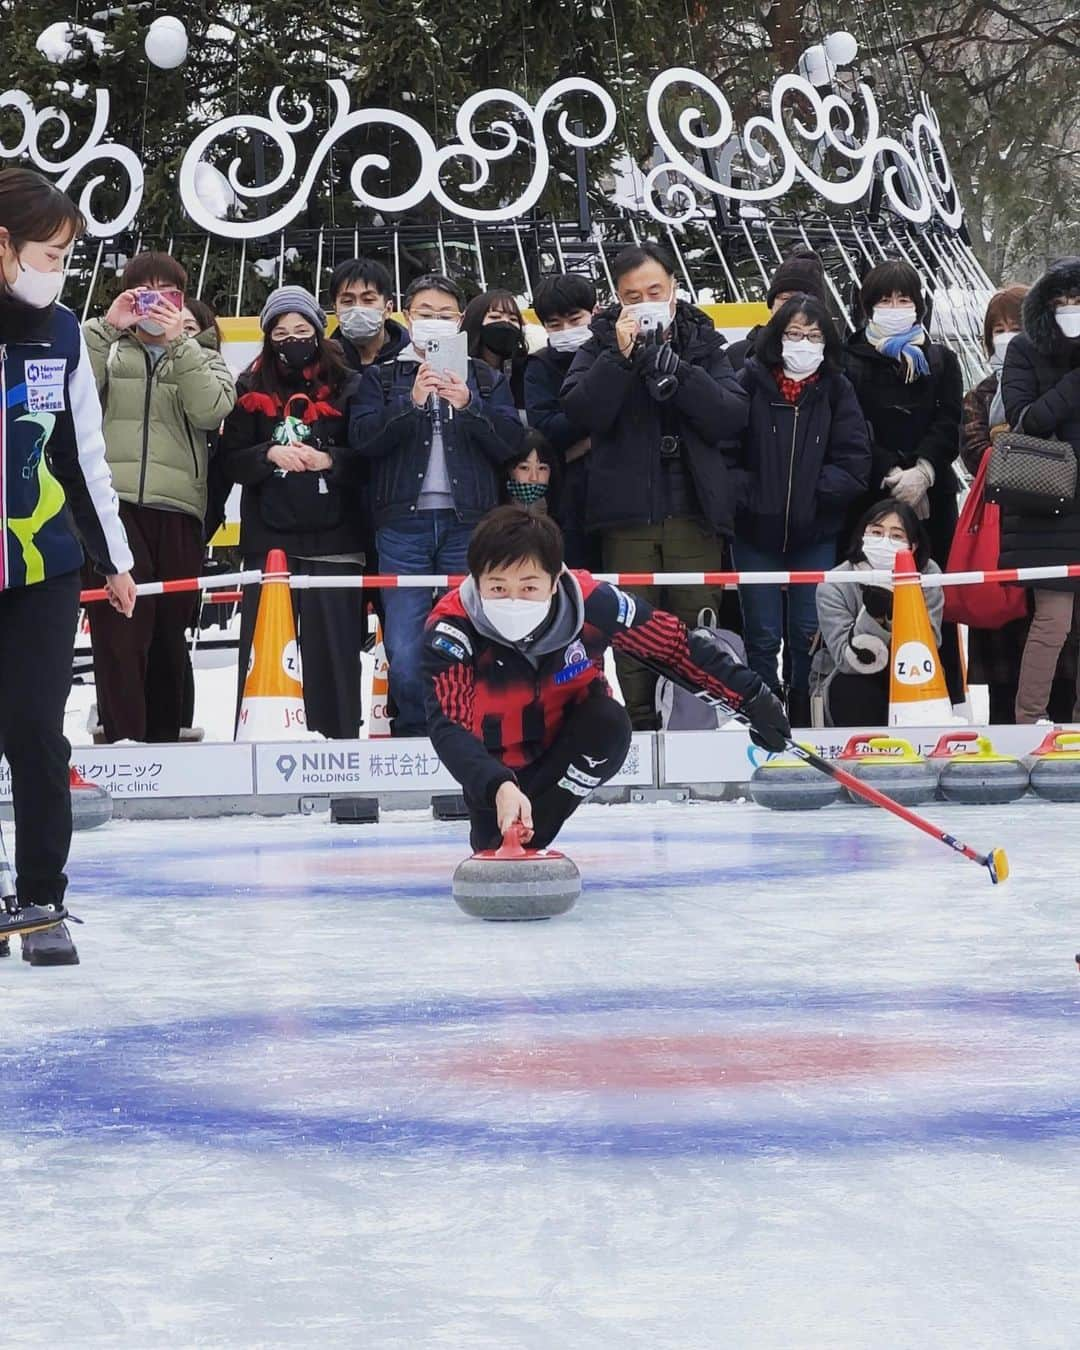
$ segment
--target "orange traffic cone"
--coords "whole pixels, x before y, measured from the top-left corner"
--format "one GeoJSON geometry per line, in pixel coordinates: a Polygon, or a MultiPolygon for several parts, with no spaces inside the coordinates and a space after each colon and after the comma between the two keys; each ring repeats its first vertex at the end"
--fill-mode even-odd
{"type": "Polygon", "coordinates": [[[275,549],[268,554],[263,577],[263,585],[235,737],[236,741],[308,739],[312,735],[307,729],[299,651],[289,584],[290,580],[285,552],[275,549]]]}
{"type": "Polygon", "coordinates": [[[370,711],[369,738],[390,737],[390,729],[388,703],[388,662],[379,616],[372,611],[375,624],[375,638],[373,649],[374,669],[372,683],[370,711]]]}
{"type": "Polygon", "coordinates": [[[912,553],[906,549],[897,555],[893,575],[894,590],[889,711],[889,726],[907,726],[951,724],[953,715],[937,647],[912,553]]]}

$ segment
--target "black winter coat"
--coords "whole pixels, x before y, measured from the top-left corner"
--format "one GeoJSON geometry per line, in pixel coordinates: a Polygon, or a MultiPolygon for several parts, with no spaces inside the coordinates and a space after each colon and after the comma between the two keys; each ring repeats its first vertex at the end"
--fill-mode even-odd
{"type": "MultiPolygon", "coordinates": [[[[395,320],[387,319],[385,326],[386,338],[373,364],[381,364],[394,360],[411,342],[408,330],[395,320]]],[[[333,340],[337,342],[345,361],[349,368],[361,374],[368,368],[362,361],[359,349],[344,334],[339,328],[335,332],[333,340]]]]}
{"type": "MultiPolygon", "coordinates": [[[[431,452],[433,423],[427,408],[417,408],[411,398],[419,361],[399,358],[393,365],[387,391],[381,366],[370,366],[363,375],[353,407],[349,433],[350,443],[369,461],[374,524],[379,527],[413,517],[431,452]]],[[[473,401],[459,412],[444,400],[441,406],[444,447],[457,516],[463,523],[475,523],[499,503],[506,465],[517,456],[524,433],[505,377],[485,366],[483,391],[477,377],[478,361],[470,360],[468,382],[473,401]]]]}
{"type": "MultiPolygon", "coordinates": [[[[350,374],[337,395],[329,401],[342,412],[340,417],[322,417],[311,424],[308,445],[329,452],[334,462],[327,472],[281,473],[266,456],[275,445],[274,435],[282,417],[243,408],[240,400],[251,391],[251,376],[245,372],[237,381],[238,404],[225,420],[219,451],[222,472],[230,482],[242,484],[240,547],[244,555],[263,555],[274,547],[294,556],[311,557],[362,552],[364,548],[364,505],[347,443],[349,405],[357,390],[360,378],[350,374]]],[[[297,393],[306,390],[305,384],[297,383],[297,393]]]]}
{"type": "MultiPolygon", "coordinates": [[[[1051,300],[1060,295],[1080,292],[1080,258],[1068,258],[1047,271],[1029,291],[1023,302],[1023,331],[1008,344],[1002,377],[1002,391],[1008,423],[1015,428],[1022,422],[1022,431],[1033,436],[1062,439],[1070,442],[1080,461],[1080,339],[1065,339],[1055,320],[1051,300]]],[[[1031,515],[1009,511],[1003,512],[1000,566],[1009,567],[1061,565],[1080,562],[1080,493],[1071,510],[1058,517],[1031,515]]],[[[1080,590],[1078,583],[1064,580],[1039,583],[1039,589],[1080,590]]]]}
{"type": "Polygon", "coordinates": [[[737,372],[741,371],[749,357],[754,354],[756,340],[763,330],[764,325],[756,325],[749,330],[744,338],[728,345],[726,350],[733,369],[737,372]]]}
{"type": "Polygon", "coordinates": [[[743,482],[735,535],[762,548],[782,550],[837,537],[851,503],[866,491],[871,459],[867,426],[850,382],[841,373],[822,370],[819,379],[807,386],[795,406],[782,397],[773,373],[754,356],[750,356],[737,377],[751,400],[748,426],[735,457],[743,482]]]}
{"type": "Polygon", "coordinates": [[[870,427],[872,461],[867,491],[850,510],[845,533],[850,534],[862,512],[889,494],[880,484],[893,467],[912,468],[920,458],[929,461],[935,472],[935,483],[928,493],[930,514],[927,524],[933,558],[944,569],[958,516],[957,500],[958,484],[953,465],[958,456],[963,396],[963,378],[958,358],[947,346],[928,342],[924,348],[930,367],[930,374],[906,385],[899,363],[871,347],[862,329],[849,337],[845,351],[845,368],[870,427]]]}
{"type": "Polygon", "coordinates": [[[587,429],[574,423],[563,410],[560,400],[560,392],[572,365],[576,352],[557,352],[548,345],[531,355],[525,367],[524,381],[525,407],[529,426],[543,433],[555,451],[562,457],[573,445],[589,435],[587,429]]]}
{"type": "Polygon", "coordinates": [[[591,322],[593,336],[576,354],[560,397],[565,414],[590,434],[592,445],[587,461],[586,529],[592,531],[663,522],[666,498],[660,444],[665,435],[678,435],[683,459],[704,522],[715,534],[728,536],[733,532],[735,504],[724,451],[731,451],[746,425],[749,403],[729,364],[724,341],[707,315],[682,301],[677,306],[672,343],[680,358],[677,389],[669,400],[660,404],[649,394],[643,374],[648,353],[640,344],[628,360],[619,349],[614,329],[621,307],[614,305],[591,322]]]}

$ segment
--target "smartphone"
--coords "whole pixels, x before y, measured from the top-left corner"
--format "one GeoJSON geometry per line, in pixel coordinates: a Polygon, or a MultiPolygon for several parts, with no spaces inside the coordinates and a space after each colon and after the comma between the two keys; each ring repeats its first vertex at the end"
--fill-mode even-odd
{"type": "Polygon", "coordinates": [[[426,346],[425,361],[435,371],[441,375],[452,374],[464,381],[468,379],[468,334],[460,332],[451,336],[431,339],[426,346]]]}
{"type": "Polygon", "coordinates": [[[141,316],[146,315],[154,305],[164,300],[171,304],[178,309],[182,309],[184,297],[180,291],[172,289],[162,291],[148,290],[136,291],[134,299],[135,309],[137,314],[141,316]]]}

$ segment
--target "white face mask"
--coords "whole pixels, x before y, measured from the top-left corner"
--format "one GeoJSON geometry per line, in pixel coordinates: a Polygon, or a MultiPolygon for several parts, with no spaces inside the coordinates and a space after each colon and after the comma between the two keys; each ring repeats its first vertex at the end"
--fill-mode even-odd
{"type": "Polygon", "coordinates": [[[991,369],[1000,370],[1003,365],[1007,346],[1017,334],[1011,331],[994,335],[992,339],[993,353],[990,358],[991,369]]]}
{"type": "Polygon", "coordinates": [[[862,551],[873,570],[892,571],[897,554],[909,547],[906,543],[887,537],[864,535],[862,542],[862,551]]]}
{"type": "Polygon", "coordinates": [[[486,617],[496,630],[509,642],[520,642],[536,630],[545,620],[550,610],[551,600],[540,601],[500,598],[483,598],[481,604],[486,617]]]}
{"type": "Polygon", "coordinates": [[[8,288],[9,294],[15,299],[32,307],[42,309],[49,307],[57,300],[64,282],[64,272],[43,272],[19,261],[19,271],[15,280],[8,288]]]}
{"type": "Polygon", "coordinates": [[[798,381],[804,380],[819,369],[824,359],[824,345],[805,339],[794,341],[783,340],[782,349],[783,369],[788,378],[798,381]]]}
{"type": "Polygon", "coordinates": [[[1056,321],[1063,334],[1070,339],[1080,338],[1080,305],[1069,305],[1058,309],[1055,314],[1056,321]]]}
{"type": "Polygon", "coordinates": [[[669,327],[673,317],[675,300],[674,285],[670,297],[663,301],[646,301],[624,306],[625,311],[637,320],[645,331],[664,331],[669,327]]]}
{"type": "Polygon", "coordinates": [[[414,346],[420,350],[424,350],[429,342],[434,339],[448,338],[457,334],[459,330],[458,324],[455,320],[441,319],[417,319],[412,321],[410,331],[414,346]]]}
{"type": "Polygon", "coordinates": [[[553,332],[548,335],[548,341],[553,350],[564,353],[576,352],[591,337],[591,329],[588,325],[584,325],[553,332]]]}
{"type": "Polygon", "coordinates": [[[161,336],[165,330],[164,325],[157,321],[150,319],[140,319],[137,325],[143,332],[150,336],[161,336]]]}
{"type": "Polygon", "coordinates": [[[872,322],[876,328],[887,336],[894,336],[907,332],[916,325],[916,313],[914,305],[897,307],[877,305],[873,310],[872,322]]]}

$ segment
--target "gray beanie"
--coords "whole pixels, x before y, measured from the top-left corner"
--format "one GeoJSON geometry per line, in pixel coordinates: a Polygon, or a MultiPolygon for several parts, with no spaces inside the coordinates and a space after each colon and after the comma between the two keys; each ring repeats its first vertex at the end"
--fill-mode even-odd
{"type": "Polygon", "coordinates": [[[321,335],[325,334],[327,316],[312,294],[304,288],[296,285],[287,285],[274,290],[267,300],[260,314],[260,327],[265,332],[269,331],[276,319],[287,313],[297,313],[312,324],[321,335]]]}

